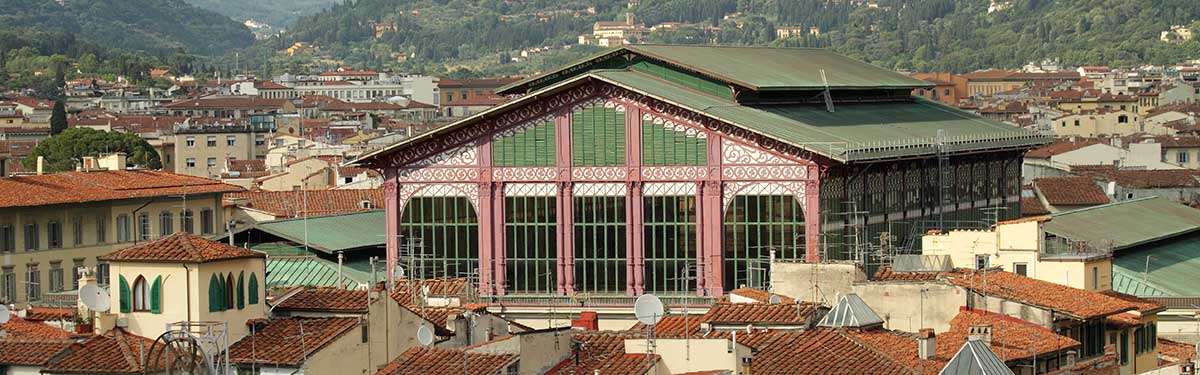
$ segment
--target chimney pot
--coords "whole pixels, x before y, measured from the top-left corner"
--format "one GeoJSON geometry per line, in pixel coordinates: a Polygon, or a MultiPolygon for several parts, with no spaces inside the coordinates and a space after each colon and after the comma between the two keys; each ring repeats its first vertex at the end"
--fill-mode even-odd
{"type": "Polygon", "coordinates": [[[923,328],[919,330],[918,337],[918,351],[919,359],[924,360],[933,359],[936,353],[936,338],[932,328],[923,328]]]}
{"type": "Polygon", "coordinates": [[[36,160],[36,174],[41,176],[44,172],[44,165],[45,163],[44,156],[38,156],[36,160]]]}

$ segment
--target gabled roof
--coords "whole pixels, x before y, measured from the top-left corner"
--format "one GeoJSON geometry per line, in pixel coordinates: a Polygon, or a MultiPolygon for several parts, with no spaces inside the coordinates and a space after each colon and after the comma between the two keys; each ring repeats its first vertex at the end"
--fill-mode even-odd
{"type": "Polygon", "coordinates": [[[161,344],[156,345],[153,340],[130,333],[121,328],[115,328],[102,335],[94,336],[82,342],[70,345],[64,353],[54,358],[42,368],[43,373],[90,373],[113,374],[143,374],[147,363],[142,361],[142,353],[148,353],[156,350],[161,344]]]}
{"type": "Polygon", "coordinates": [[[97,258],[101,260],[117,262],[177,262],[202,263],[226,260],[252,258],[266,258],[264,254],[233,246],[224,243],[211,240],[185,232],[179,232],[169,236],[150,242],[115,251],[97,258]]]}
{"type": "MultiPolygon", "coordinates": [[[[291,256],[284,256],[272,255],[266,263],[266,288],[292,286],[353,288],[361,284],[369,284],[372,279],[369,272],[362,272],[346,267],[342,268],[340,281],[337,263],[311,255],[291,256]]],[[[264,246],[254,246],[256,250],[264,246]]]]}
{"type": "Polygon", "coordinates": [[[972,339],[967,341],[951,359],[939,374],[950,375],[1016,375],[1002,360],[1000,360],[982,340],[972,339]]]}
{"type": "Polygon", "coordinates": [[[982,310],[972,310],[964,308],[951,320],[949,331],[937,334],[939,356],[949,358],[954,356],[954,350],[968,341],[972,326],[991,326],[991,341],[984,344],[1004,362],[1020,360],[1035,356],[1043,357],[1082,345],[1078,340],[1057,334],[1049,329],[1020,319],[982,310]]]}
{"type": "Polygon", "coordinates": [[[1047,233],[1080,241],[1086,241],[1099,245],[1111,246],[1112,250],[1119,250],[1200,230],[1200,210],[1160,197],[1143,198],[1055,213],[1045,227],[1047,233]]]}
{"type": "Polygon", "coordinates": [[[74,343],[75,341],[67,339],[18,339],[2,338],[0,342],[0,366],[44,366],[48,361],[74,343]]]}
{"type": "Polygon", "coordinates": [[[545,375],[591,375],[597,372],[601,374],[617,374],[640,375],[647,373],[651,366],[647,363],[645,354],[625,354],[624,339],[640,337],[635,333],[604,331],[585,331],[574,333],[574,341],[582,343],[581,350],[574,352],[556,366],[547,371],[545,375]]]}
{"type": "Polygon", "coordinates": [[[732,84],[758,91],[783,90],[823,89],[827,87],[838,89],[905,89],[934,87],[930,83],[879,67],[824,49],[681,45],[638,44],[622,46],[534,77],[508,85],[497,90],[501,95],[521,93],[530,88],[566,78],[597,65],[610,64],[611,59],[632,55],[651,59],[732,84]],[[822,80],[822,70],[826,80],[822,80]]]}
{"type": "Polygon", "coordinates": [[[368,290],[352,290],[337,288],[323,287],[321,288],[305,288],[285,298],[274,306],[275,308],[284,311],[342,312],[366,312],[368,308],[368,290]]]}
{"type": "Polygon", "coordinates": [[[500,373],[517,362],[518,356],[511,354],[493,354],[469,352],[461,348],[437,348],[413,347],[406,351],[397,358],[374,374],[379,375],[491,375],[500,373]]]}
{"type": "Polygon", "coordinates": [[[882,325],[884,322],[856,293],[849,293],[841,297],[829,312],[817,325],[821,327],[848,328],[864,329],[870,327],[882,325]]]}
{"type": "Polygon", "coordinates": [[[1100,187],[1091,177],[1075,176],[1053,177],[1035,179],[1033,183],[1036,189],[1050,205],[1055,206],[1061,205],[1070,206],[1100,205],[1109,203],[1110,199],[1100,187]]]}
{"type": "Polygon", "coordinates": [[[778,324],[791,325],[807,323],[817,311],[818,304],[805,302],[793,303],[739,303],[719,302],[712,305],[709,311],[699,319],[710,324],[744,324],[765,325],[778,324]]]}
{"type": "Polygon", "coordinates": [[[269,320],[252,334],[243,338],[229,347],[229,356],[232,363],[240,365],[271,365],[295,367],[303,365],[304,360],[322,349],[327,345],[359,325],[359,318],[299,318],[273,319],[269,320]]]}
{"type": "Polygon", "coordinates": [[[1087,138],[1074,141],[1068,140],[1058,140],[1053,143],[1028,151],[1024,156],[1030,158],[1047,158],[1068,152],[1077,150],[1088,146],[1105,143],[1101,139],[1091,138],[1087,138]]]}
{"type": "Polygon", "coordinates": [[[31,339],[36,340],[59,339],[68,339],[73,335],[69,332],[61,329],[41,322],[21,318],[14,314],[10,314],[10,320],[4,324],[0,324],[0,331],[5,332],[4,336],[0,336],[0,339],[31,339]]]}
{"type": "Polygon", "coordinates": [[[1108,181],[1115,182],[1123,187],[1137,189],[1168,188],[1189,188],[1200,187],[1200,171],[1187,169],[1155,170],[1119,170],[1113,169],[1096,169],[1081,171],[1083,175],[1108,181]]]}
{"type": "Polygon", "coordinates": [[[167,196],[185,194],[191,195],[211,193],[221,193],[243,191],[241,187],[225,184],[215,180],[150,170],[117,170],[113,171],[69,172],[0,178],[0,208],[29,207],[56,204],[66,204],[167,196]]]}
{"type": "Polygon", "coordinates": [[[997,270],[959,270],[951,273],[944,273],[941,278],[959,287],[990,296],[1021,303],[1047,310],[1052,310],[1055,314],[1082,320],[1110,315],[1138,309],[1136,304],[1096,292],[1080,289],[997,270]]]}

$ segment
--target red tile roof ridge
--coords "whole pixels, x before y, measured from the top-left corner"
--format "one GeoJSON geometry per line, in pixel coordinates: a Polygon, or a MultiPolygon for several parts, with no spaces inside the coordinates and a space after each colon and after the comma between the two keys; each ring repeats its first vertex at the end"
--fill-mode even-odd
{"type": "Polygon", "coordinates": [[[185,232],[178,232],[157,240],[136,245],[100,256],[99,260],[120,262],[124,261],[133,262],[187,262],[200,263],[215,261],[249,258],[266,258],[265,254],[229,245],[185,232]]]}
{"type": "Polygon", "coordinates": [[[343,336],[359,325],[360,318],[356,317],[292,317],[265,320],[265,326],[235,343],[228,350],[231,362],[250,364],[270,364],[294,366],[302,365],[305,358],[322,349],[330,343],[343,336]],[[302,339],[305,345],[287,345],[295,341],[291,336],[294,331],[298,332],[299,327],[309,328],[302,339]]]}

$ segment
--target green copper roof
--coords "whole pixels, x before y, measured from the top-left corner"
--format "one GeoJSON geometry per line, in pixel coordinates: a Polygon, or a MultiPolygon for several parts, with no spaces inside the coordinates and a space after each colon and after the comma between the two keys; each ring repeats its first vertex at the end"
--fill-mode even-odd
{"type": "Polygon", "coordinates": [[[1113,289],[1119,292],[1145,297],[1158,296],[1200,296],[1200,283],[1196,283],[1196,276],[1200,274],[1200,235],[1187,235],[1179,238],[1145,245],[1125,253],[1118,254],[1113,261],[1113,289]]]}
{"type": "Polygon", "coordinates": [[[315,217],[309,217],[306,224],[303,218],[279,220],[259,223],[254,228],[299,244],[305,244],[306,230],[309,248],[332,254],[341,251],[350,251],[365,248],[381,247],[385,245],[386,216],[383,210],[315,217]]]}
{"type": "Polygon", "coordinates": [[[1044,137],[1006,124],[990,120],[934,102],[923,100],[881,103],[837,104],[831,114],[823,105],[791,105],[747,106],[689,89],[642,73],[606,70],[590,73],[597,78],[746,128],[834,159],[848,161],[897,157],[937,153],[936,140],[939,130],[944,130],[948,150],[952,152],[982,149],[1040,145],[1046,142],[1044,137]]]}
{"type": "Polygon", "coordinates": [[[1095,247],[1110,247],[1115,251],[1200,230],[1200,211],[1165,198],[1155,197],[1144,198],[1056,213],[1052,215],[1053,219],[1046,223],[1045,231],[1054,235],[1080,241],[1087,241],[1095,247]]]}
{"type": "Polygon", "coordinates": [[[362,284],[369,285],[373,280],[368,272],[363,272],[347,267],[342,267],[342,281],[340,286],[338,282],[338,264],[313,256],[278,256],[269,258],[266,263],[267,275],[266,279],[267,287],[300,286],[354,288],[362,284]]]}
{"type": "Polygon", "coordinates": [[[755,91],[831,89],[909,89],[933,86],[928,82],[917,79],[824,49],[696,45],[666,45],[642,44],[618,47],[572,63],[550,72],[502,87],[497,92],[507,94],[522,92],[526,89],[537,89],[553,82],[567,79],[594,69],[621,68],[627,55],[633,55],[656,60],[690,72],[747,88],[755,91]],[[821,71],[826,75],[822,80],[821,71]]]}

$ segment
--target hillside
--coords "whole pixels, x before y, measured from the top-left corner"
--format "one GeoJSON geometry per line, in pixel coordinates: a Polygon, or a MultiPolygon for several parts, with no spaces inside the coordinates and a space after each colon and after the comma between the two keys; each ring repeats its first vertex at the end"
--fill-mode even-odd
{"type": "Polygon", "coordinates": [[[215,55],[252,45],[253,35],[241,24],[219,14],[197,8],[177,0],[63,0],[61,5],[56,0],[0,0],[0,32],[18,36],[17,40],[0,41],[0,56],[7,50],[29,45],[44,54],[76,54],[80,50],[116,50],[164,53],[180,50],[201,55],[215,55]]]}
{"type": "Polygon", "coordinates": [[[197,7],[219,13],[238,21],[252,19],[266,23],[276,28],[289,26],[302,16],[314,14],[340,1],[336,0],[256,0],[252,1],[240,0],[185,0],[197,7]]]}
{"type": "MultiPolygon", "coordinates": [[[[334,6],[324,12],[300,19],[283,38],[266,44],[277,47],[300,41],[316,43],[328,57],[351,64],[423,71],[443,71],[463,67],[485,74],[500,74],[543,69],[560,58],[544,57],[512,67],[505,63],[512,54],[529,47],[570,45],[597,20],[623,20],[627,11],[650,27],[666,21],[692,24],[677,31],[654,31],[649,42],[734,44],[830,48],[889,68],[925,71],[968,71],[991,67],[1017,67],[1028,62],[1052,58],[1069,65],[1114,65],[1167,64],[1200,57],[1200,41],[1169,43],[1159,41],[1159,33],[1175,25],[1200,26],[1200,9],[1193,0],[1016,0],[991,2],[987,0],[878,0],[872,8],[863,0],[757,0],[559,1],[537,0],[499,2],[484,0],[435,1],[425,0],[360,0],[334,6]],[[777,40],[776,29],[782,27],[819,28],[819,32],[777,40]],[[397,30],[376,38],[372,25],[396,23],[397,30]],[[704,30],[700,26],[717,26],[720,31],[704,30]]],[[[579,48],[555,53],[578,57],[579,48]]]]}

